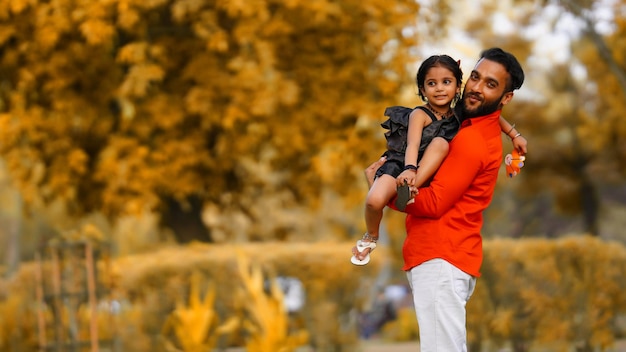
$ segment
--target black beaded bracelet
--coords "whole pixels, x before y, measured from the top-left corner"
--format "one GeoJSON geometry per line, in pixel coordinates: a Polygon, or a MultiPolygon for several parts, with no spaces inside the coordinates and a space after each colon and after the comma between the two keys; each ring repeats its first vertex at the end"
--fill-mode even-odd
{"type": "Polygon", "coordinates": [[[404,170],[417,170],[418,167],[414,165],[408,164],[410,165],[405,165],[404,170]]]}

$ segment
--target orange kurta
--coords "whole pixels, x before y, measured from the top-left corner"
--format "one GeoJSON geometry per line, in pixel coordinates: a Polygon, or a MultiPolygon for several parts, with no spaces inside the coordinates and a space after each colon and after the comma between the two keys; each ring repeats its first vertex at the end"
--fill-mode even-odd
{"type": "Polygon", "coordinates": [[[408,205],[405,210],[407,214],[406,223],[407,235],[403,246],[404,270],[408,270],[430,259],[441,258],[449,262],[470,275],[478,277],[483,259],[481,229],[483,222],[483,212],[491,202],[502,158],[502,144],[499,121],[500,110],[488,115],[465,120],[456,136],[450,143],[450,151],[429,185],[420,189],[414,203],[408,205]]]}

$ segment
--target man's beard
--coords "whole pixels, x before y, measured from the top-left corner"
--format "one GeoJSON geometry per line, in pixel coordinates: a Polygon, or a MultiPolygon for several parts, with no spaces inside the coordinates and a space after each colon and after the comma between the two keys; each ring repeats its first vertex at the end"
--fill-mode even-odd
{"type": "Polygon", "coordinates": [[[481,103],[475,110],[468,110],[465,103],[466,99],[468,95],[464,93],[463,97],[461,107],[463,119],[471,118],[480,116],[484,116],[492,113],[499,109],[501,100],[504,95],[500,97],[492,102],[488,102],[484,100],[481,103]]]}

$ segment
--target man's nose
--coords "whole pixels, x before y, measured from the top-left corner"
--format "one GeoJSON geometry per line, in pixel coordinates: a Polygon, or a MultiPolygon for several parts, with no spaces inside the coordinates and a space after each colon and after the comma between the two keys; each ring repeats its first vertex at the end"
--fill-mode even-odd
{"type": "Polygon", "coordinates": [[[484,86],[481,82],[476,82],[470,86],[469,87],[469,91],[473,93],[477,93],[481,94],[484,86]]]}

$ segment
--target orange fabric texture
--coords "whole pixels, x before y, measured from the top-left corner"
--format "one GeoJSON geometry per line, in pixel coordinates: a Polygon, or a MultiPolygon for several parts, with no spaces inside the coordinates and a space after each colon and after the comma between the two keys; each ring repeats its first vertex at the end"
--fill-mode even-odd
{"type": "Polygon", "coordinates": [[[463,121],[458,134],[450,143],[450,152],[427,187],[420,188],[414,203],[409,204],[405,210],[407,214],[406,223],[407,235],[403,244],[404,270],[408,270],[430,259],[442,258],[472,276],[479,277],[483,256],[481,230],[483,223],[483,212],[491,202],[503,154],[499,121],[500,111],[491,114],[463,121]]]}

